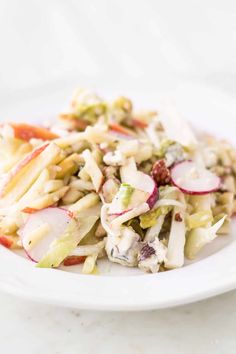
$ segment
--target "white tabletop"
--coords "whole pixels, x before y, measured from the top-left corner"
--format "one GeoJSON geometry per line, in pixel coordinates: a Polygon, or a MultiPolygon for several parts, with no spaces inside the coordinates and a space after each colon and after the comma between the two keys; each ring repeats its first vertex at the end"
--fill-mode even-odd
{"type": "Polygon", "coordinates": [[[236,314],[235,306],[236,300],[236,291],[193,304],[171,309],[148,312],[122,313],[92,312],[66,309],[29,302],[4,294],[0,294],[0,325],[1,353],[8,354],[22,353],[27,354],[92,354],[96,353],[103,354],[150,354],[154,353],[177,354],[234,354],[236,350],[236,340],[235,336],[236,314]]]}
{"type": "MultiPolygon", "coordinates": [[[[153,0],[70,0],[64,1],[0,0],[0,93],[7,96],[16,91],[22,93],[38,86],[51,85],[73,79],[77,84],[98,88],[105,83],[109,87],[119,89],[152,89],[161,83],[165,89],[171,87],[173,78],[179,82],[185,80],[207,84],[235,96],[236,92],[235,78],[236,74],[236,1],[198,0],[161,1],[153,0]]],[[[185,354],[236,354],[236,291],[197,303],[173,309],[139,313],[112,313],[84,312],[33,303],[0,293],[0,353],[5,354],[23,353],[28,354],[140,354],[144,353],[185,354]]]]}

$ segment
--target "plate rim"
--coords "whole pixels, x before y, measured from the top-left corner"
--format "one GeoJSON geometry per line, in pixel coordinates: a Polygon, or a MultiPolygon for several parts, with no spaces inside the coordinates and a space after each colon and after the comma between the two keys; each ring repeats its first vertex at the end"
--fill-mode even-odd
{"type": "Polygon", "coordinates": [[[33,264],[26,259],[19,256],[2,246],[0,248],[0,289],[8,293],[36,301],[65,307],[89,310],[114,311],[130,311],[159,309],[177,306],[201,300],[232,290],[236,287],[236,265],[234,261],[234,257],[236,250],[236,240],[220,251],[202,260],[182,268],[162,273],[112,277],[102,275],[98,276],[77,274],[54,269],[43,269],[35,268],[33,264]],[[3,265],[11,259],[10,271],[3,265]],[[118,284],[123,284],[124,288],[116,293],[118,284]],[[96,291],[96,296],[91,295],[90,290],[96,291]],[[72,285],[76,280],[77,288],[72,285]],[[63,281],[63,289],[60,287],[63,281]],[[78,289],[78,285],[83,288],[78,289]]]}

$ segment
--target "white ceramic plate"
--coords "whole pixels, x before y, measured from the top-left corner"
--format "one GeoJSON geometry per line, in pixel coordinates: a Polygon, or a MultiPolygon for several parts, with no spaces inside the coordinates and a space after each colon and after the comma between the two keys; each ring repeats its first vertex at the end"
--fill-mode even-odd
{"type": "MultiPolygon", "coordinates": [[[[187,263],[182,269],[156,274],[144,274],[135,269],[129,269],[103,261],[99,264],[100,276],[89,276],[79,274],[80,266],[61,268],[60,270],[35,268],[34,264],[20,254],[16,254],[0,246],[0,288],[5,291],[34,300],[83,309],[110,310],[138,310],[163,308],[200,300],[235,288],[236,284],[236,244],[234,236],[236,232],[236,221],[233,221],[232,230],[230,236],[221,236],[212,244],[205,248],[195,263],[187,263]]],[[[229,97],[212,89],[185,84],[175,90],[170,94],[175,100],[180,111],[191,121],[199,127],[226,138],[233,140],[234,136],[236,105],[229,97]]],[[[26,92],[22,95],[16,94],[12,97],[5,97],[1,99],[0,116],[4,120],[39,121],[52,118],[56,113],[61,111],[64,106],[71,92],[71,87],[63,88],[59,87],[52,90],[48,88],[26,92]]],[[[150,92],[146,93],[134,92],[129,95],[144,108],[156,108],[158,101],[159,93],[150,92]]]]}

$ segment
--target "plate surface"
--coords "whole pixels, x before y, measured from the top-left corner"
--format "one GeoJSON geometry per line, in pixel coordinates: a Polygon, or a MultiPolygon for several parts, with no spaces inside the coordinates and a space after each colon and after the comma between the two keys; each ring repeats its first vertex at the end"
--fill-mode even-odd
{"type": "MultiPolygon", "coordinates": [[[[230,236],[221,236],[214,243],[207,246],[194,263],[189,262],[181,269],[155,274],[144,274],[135,269],[129,269],[103,261],[99,263],[100,276],[93,276],[81,275],[79,266],[62,268],[58,270],[52,269],[38,269],[20,253],[16,254],[0,246],[0,289],[29,299],[71,307],[83,309],[110,310],[135,310],[154,309],[174,306],[195,301],[228,291],[236,287],[236,237],[236,220],[234,219],[230,236]]],[[[213,89],[189,84],[185,84],[174,89],[169,94],[175,101],[179,111],[195,125],[212,133],[233,141],[234,137],[236,105],[231,98],[213,89]]],[[[0,108],[1,121],[34,121],[38,122],[55,117],[57,113],[62,111],[65,106],[62,102],[66,103],[74,87],[63,88],[57,87],[52,90],[46,88],[8,98],[4,98],[4,102],[0,108]]],[[[159,98],[164,95],[157,92],[126,92],[122,91],[115,94],[127,94],[142,108],[152,109],[157,107],[159,98]]],[[[109,96],[113,96],[108,90],[103,90],[105,94],[109,92],[109,96]]]]}

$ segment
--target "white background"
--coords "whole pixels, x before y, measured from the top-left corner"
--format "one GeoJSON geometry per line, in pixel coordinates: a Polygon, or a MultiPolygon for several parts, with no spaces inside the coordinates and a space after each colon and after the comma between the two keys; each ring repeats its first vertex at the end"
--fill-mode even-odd
{"type": "MultiPolygon", "coordinates": [[[[98,88],[105,87],[119,90],[126,89],[151,90],[158,86],[167,89],[178,83],[187,82],[206,85],[233,97],[236,95],[236,2],[227,0],[164,0],[39,0],[0,0],[0,97],[11,99],[14,93],[28,94],[36,88],[58,85],[79,85],[98,88]]],[[[235,334],[236,316],[236,291],[204,302],[173,309],[147,313],[126,314],[83,312],[57,308],[24,301],[4,294],[0,294],[0,352],[6,354],[22,353],[27,354],[73,354],[108,353],[139,354],[146,353],[185,354],[220,353],[232,354],[236,352],[236,338],[235,334]]]]}
{"type": "Polygon", "coordinates": [[[0,0],[0,7],[0,64],[0,91],[30,88],[36,85],[71,79],[77,79],[78,84],[90,84],[98,86],[104,84],[119,88],[123,86],[134,88],[141,87],[146,88],[155,87],[160,81],[163,85],[170,86],[173,79],[182,80],[194,80],[217,86],[235,92],[236,62],[236,1],[223,0],[119,0],[0,0]]]}

